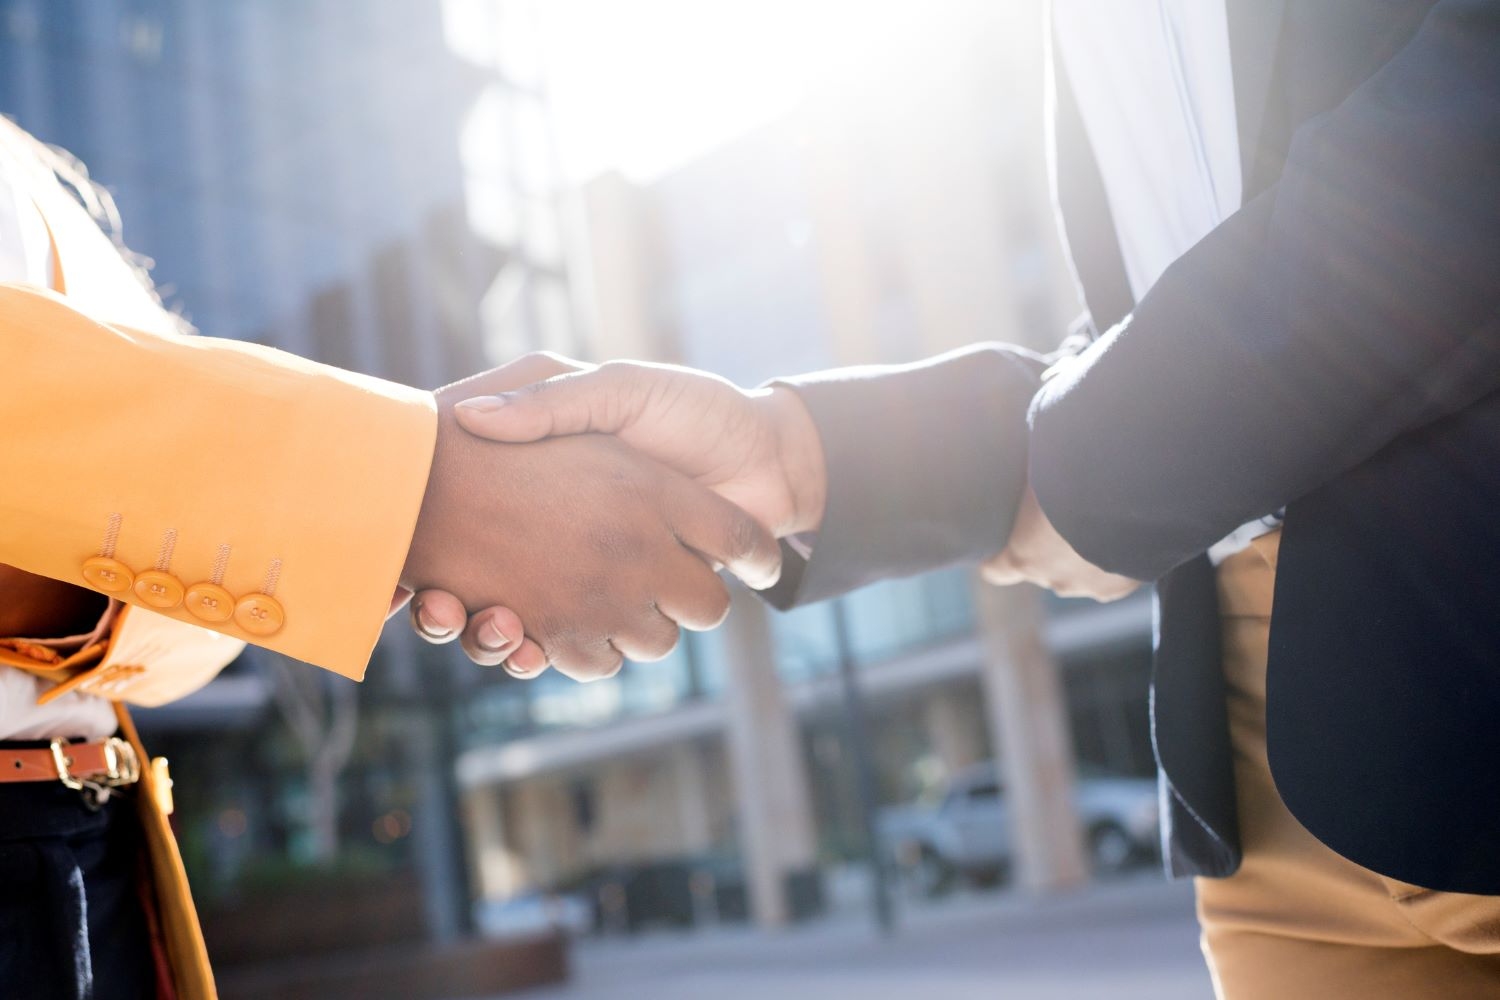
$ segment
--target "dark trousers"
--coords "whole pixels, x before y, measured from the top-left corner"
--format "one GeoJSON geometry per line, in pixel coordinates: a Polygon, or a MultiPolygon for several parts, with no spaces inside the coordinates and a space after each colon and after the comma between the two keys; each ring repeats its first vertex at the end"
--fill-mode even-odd
{"type": "MultiPolygon", "coordinates": [[[[0,783],[0,997],[4,1000],[151,1000],[155,995],[155,974],[148,928],[138,892],[143,857],[132,789],[114,793],[99,809],[91,808],[83,794],[55,782],[0,783]]],[[[46,746],[46,743],[9,743],[5,746],[46,746]]]]}

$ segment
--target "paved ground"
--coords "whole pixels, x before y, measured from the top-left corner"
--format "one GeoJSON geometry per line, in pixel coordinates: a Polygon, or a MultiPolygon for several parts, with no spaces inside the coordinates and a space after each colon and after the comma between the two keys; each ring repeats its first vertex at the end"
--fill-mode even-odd
{"type": "Polygon", "coordinates": [[[882,940],[860,914],[849,913],[781,934],[728,929],[689,935],[651,935],[631,941],[581,942],[575,949],[575,977],[569,986],[525,993],[526,1000],[902,1000],[1207,1000],[1212,994],[1197,946],[1189,886],[1144,880],[1102,886],[1059,898],[1034,901],[1003,894],[976,895],[905,912],[899,933],[882,940]]]}

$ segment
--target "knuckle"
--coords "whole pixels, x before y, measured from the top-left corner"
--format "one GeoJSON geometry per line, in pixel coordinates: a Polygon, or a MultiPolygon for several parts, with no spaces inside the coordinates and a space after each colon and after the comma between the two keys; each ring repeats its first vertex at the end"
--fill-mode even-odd
{"type": "Polygon", "coordinates": [[[731,605],[731,600],[729,591],[722,581],[715,578],[715,585],[705,596],[704,604],[705,628],[714,628],[723,623],[730,611],[731,605]]]}
{"type": "Polygon", "coordinates": [[[547,379],[562,375],[580,372],[586,370],[587,366],[573,359],[553,351],[544,350],[531,353],[529,357],[533,359],[532,363],[544,372],[547,379]]]}
{"type": "Polygon", "coordinates": [[[550,660],[555,669],[574,680],[583,683],[609,678],[618,673],[624,662],[624,657],[607,639],[597,638],[584,639],[575,637],[559,646],[550,660]]]}
{"type": "Polygon", "coordinates": [[[624,656],[612,647],[608,647],[608,652],[591,658],[579,668],[579,679],[585,682],[603,680],[614,677],[621,671],[625,661],[624,656]]]}
{"type": "Polygon", "coordinates": [[[561,655],[573,645],[574,636],[567,619],[555,611],[544,611],[529,615],[526,620],[526,630],[520,652],[534,645],[543,662],[557,662],[554,653],[561,655]]]}
{"type": "Polygon", "coordinates": [[[617,359],[603,362],[595,369],[602,378],[617,378],[626,377],[638,370],[639,366],[632,362],[617,359]]]}
{"type": "Polygon", "coordinates": [[[664,620],[660,627],[639,646],[642,658],[649,662],[660,660],[669,656],[676,647],[680,639],[680,628],[669,620],[664,620]]]}
{"type": "Polygon", "coordinates": [[[569,645],[562,645],[550,651],[552,666],[560,673],[576,681],[582,681],[587,679],[586,660],[578,650],[569,645]]]}

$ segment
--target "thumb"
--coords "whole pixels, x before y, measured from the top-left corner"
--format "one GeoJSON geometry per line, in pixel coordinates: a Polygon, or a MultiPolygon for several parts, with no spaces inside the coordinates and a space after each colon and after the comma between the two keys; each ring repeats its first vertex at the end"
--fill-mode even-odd
{"type": "Polygon", "coordinates": [[[460,426],[473,435],[501,442],[522,443],[553,436],[589,433],[617,433],[627,422],[623,400],[627,387],[602,368],[553,378],[517,391],[470,398],[455,404],[454,414],[460,426]]]}

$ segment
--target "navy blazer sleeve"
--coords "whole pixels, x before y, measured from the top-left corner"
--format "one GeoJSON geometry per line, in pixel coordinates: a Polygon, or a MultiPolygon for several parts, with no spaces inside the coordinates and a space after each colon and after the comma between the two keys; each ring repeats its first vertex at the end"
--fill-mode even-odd
{"type": "Polygon", "coordinates": [[[1402,434],[1449,415],[1500,389],[1500,4],[1478,0],[1441,0],[1406,47],[1332,111],[1306,122],[1294,135],[1282,178],[1175,262],[1125,321],[1048,378],[1033,405],[1029,461],[1033,488],[1057,529],[1088,559],[1109,570],[1151,580],[1207,547],[1243,521],[1278,509],[1372,456],[1402,434]]]}
{"type": "Polygon", "coordinates": [[[1026,413],[1046,362],[1022,347],[982,345],[908,365],[846,368],[781,380],[799,393],[820,433],[827,469],[827,499],[821,528],[811,543],[811,558],[784,543],[782,580],[762,596],[782,609],[827,598],[880,579],[909,575],[997,553],[1006,541],[1026,477],[1026,413]]]}

